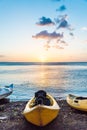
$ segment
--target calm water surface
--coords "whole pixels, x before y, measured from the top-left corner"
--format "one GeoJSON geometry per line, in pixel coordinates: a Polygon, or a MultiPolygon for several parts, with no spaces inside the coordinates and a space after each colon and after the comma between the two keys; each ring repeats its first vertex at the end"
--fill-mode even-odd
{"type": "Polygon", "coordinates": [[[36,91],[41,89],[45,90],[55,97],[59,98],[60,99],[65,99],[67,95],[67,94],[71,93],[76,94],[82,96],[87,96],[87,63],[78,63],[80,64],[72,63],[69,64],[65,63],[59,64],[55,63],[55,64],[34,64],[36,65],[32,64],[27,65],[25,64],[4,64],[5,65],[1,64],[0,67],[0,85],[1,87],[13,83],[14,85],[14,90],[12,94],[12,95],[9,96],[10,99],[14,101],[17,100],[25,100],[29,99],[33,96],[36,91]]]}

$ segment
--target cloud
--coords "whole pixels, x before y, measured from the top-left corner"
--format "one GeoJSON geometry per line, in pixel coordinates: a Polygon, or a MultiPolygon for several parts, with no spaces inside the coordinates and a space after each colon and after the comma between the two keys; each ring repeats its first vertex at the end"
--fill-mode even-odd
{"type": "Polygon", "coordinates": [[[82,27],[81,30],[87,31],[87,27],[82,27]]]}
{"type": "Polygon", "coordinates": [[[35,23],[38,25],[43,26],[50,25],[54,25],[55,23],[49,18],[47,18],[43,16],[43,17],[40,18],[39,22],[35,23]]]}
{"type": "Polygon", "coordinates": [[[54,31],[55,32],[50,33],[46,30],[43,31],[39,32],[41,33],[38,33],[34,36],[31,37],[38,39],[42,39],[45,40],[44,48],[47,50],[52,47],[54,47],[58,49],[64,49],[64,45],[65,46],[68,44],[64,41],[63,37],[64,39],[64,34],[62,33],[58,33],[54,31]]]}
{"type": "Polygon", "coordinates": [[[56,8],[56,11],[60,11],[61,12],[66,10],[66,9],[65,5],[60,6],[57,10],[56,8]]]}
{"type": "Polygon", "coordinates": [[[64,48],[65,45],[61,44],[61,40],[58,44],[57,41],[55,44],[51,44],[47,43],[44,45],[45,50],[47,50],[51,48],[61,49],[65,49],[64,48]]]}
{"type": "Polygon", "coordinates": [[[70,24],[69,24],[67,19],[68,17],[68,15],[66,14],[64,15],[60,15],[56,18],[54,18],[54,22],[49,18],[44,17],[40,18],[40,20],[37,24],[42,26],[47,25],[53,24],[54,25],[55,23],[54,30],[53,32],[48,32],[47,30],[43,30],[40,32],[32,36],[32,38],[41,39],[45,41],[44,44],[44,48],[47,50],[51,48],[51,47],[59,49],[65,49],[63,48],[69,44],[66,43],[68,42],[64,40],[64,32],[60,32],[62,31],[61,29],[59,33],[59,29],[64,28],[64,29],[68,29],[69,31],[69,35],[73,37],[74,35],[72,31],[73,31],[73,29],[70,24]]]}
{"type": "MultiPolygon", "coordinates": [[[[75,35],[71,32],[74,30],[71,26],[68,21],[68,15],[66,14],[62,15],[59,15],[56,19],[55,17],[53,22],[53,20],[50,19],[52,18],[48,18],[44,16],[42,16],[36,24],[36,25],[43,26],[47,26],[51,25],[54,27],[54,31],[52,32],[48,32],[47,30],[43,30],[40,32],[32,36],[32,38],[38,39],[42,39],[44,41],[43,45],[44,43],[44,48],[47,50],[51,48],[51,47],[59,49],[64,49],[64,47],[68,45],[66,40],[64,38],[64,34],[66,33],[62,32],[61,28],[62,30],[62,28],[64,29],[68,29],[69,33],[69,36],[73,36],[72,37],[75,35]],[[54,24],[55,26],[53,26],[54,24]]],[[[55,10],[58,11],[62,12],[66,10],[66,6],[65,5],[61,5],[58,9],[55,10]]],[[[51,0],[56,2],[60,2],[63,0],[51,0]]]]}
{"type": "Polygon", "coordinates": [[[61,21],[57,29],[60,28],[68,28],[69,26],[68,21],[66,21],[65,19],[61,21]]]}
{"type": "Polygon", "coordinates": [[[69,23],[68,23],[67,19],[68,15],[66,14],[64,15],[60,15],[59,18],[55,18],[54,21],[55,19],[56,24],[58,24],[58,27],[56,29],[64,28],[65,29],[73,30],[73,29],[69,23]]]}
{"type": "Polygon", "coordinates": [[[41,33],[38,33],[34,36],[31,37],[38,39],[36,38],[49,39],[56,39],[64,37],[63,36],[63,34],[58,33],[54,32],[50,33],[46,30],[43,31],[39,32],[41,33]]]}
{"type": "Polygon", "coordinates": [[[0,58],[6,57],[4,55],[0,55],[0,58]]]}
{"type": "Polygon", "coordinates": [[[60,15],[56,18],[54,18],[54,19],[56,23],[57,24],[58,24],[67,19],[68,15],[66,14],[64,15],[60,15]]]}
{"type": "Polygon", "coordinates": [[[45,50],[47,50],[52,47],[48,44],[50,43],[46,43],[44,46],[45,50]]]}
{"type": "Polygon", "coordinates": [[[74,36],[74,34],[72,32],[68,33],[72,36],[74,36]]]}

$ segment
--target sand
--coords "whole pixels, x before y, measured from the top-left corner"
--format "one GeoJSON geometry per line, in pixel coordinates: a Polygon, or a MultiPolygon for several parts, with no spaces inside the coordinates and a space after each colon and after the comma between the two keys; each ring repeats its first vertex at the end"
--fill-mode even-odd
{"type": "Polygon", "coordinates": [[[0,102],[0,130],[87,130],[87,112],[84,112],[76,110],[72,108],[67,104],[65,100],[57,100],[58,103],[61,109],[60,110],[58,117],[49,124],[47,126],[43,127],[38,127],[26,121],[26,120],[22,114],[22,112],[24,109],[27,102],[27,101],[10,102],[8,102],[10,101],[6,99],[1,101],[0,102]]]}

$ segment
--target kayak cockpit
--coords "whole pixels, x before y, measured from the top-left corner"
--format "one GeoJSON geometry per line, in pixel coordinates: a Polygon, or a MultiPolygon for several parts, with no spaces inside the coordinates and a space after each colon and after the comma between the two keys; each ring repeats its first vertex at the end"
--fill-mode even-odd
{"type": "Polygon", "coordinates": [[[29,105],[31,105],[28,107],[33,107],[37,105],[41,105],[52,106],[53,104],[53,102],[49,95],[47,95],[45,91],[41,90],[39,90],[39,91],[35,93],[35,96],[31,101],[29,105]]]}

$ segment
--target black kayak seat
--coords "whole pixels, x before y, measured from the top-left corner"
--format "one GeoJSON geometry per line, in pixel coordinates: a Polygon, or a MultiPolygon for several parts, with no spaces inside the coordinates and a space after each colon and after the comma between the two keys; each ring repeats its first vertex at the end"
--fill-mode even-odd
{"type": "Polygon", "coordinates": [[[76,97],[76,99],[80,100],[84,100],[87,99],[87,97],[76,97]]]}
{"type": "Polygon", "coordinates": [[[47,97],[46,91],[42,90],[38,90],[40,91],[35,92],[35,105],[41,104],[44,105],[50,106],[51,104],[50,99],[47,98],[46,95],[47,97]]]}

